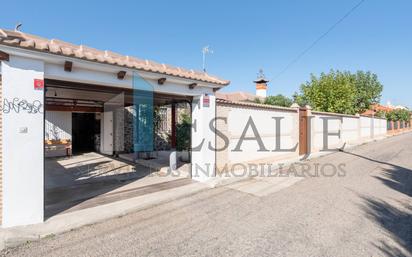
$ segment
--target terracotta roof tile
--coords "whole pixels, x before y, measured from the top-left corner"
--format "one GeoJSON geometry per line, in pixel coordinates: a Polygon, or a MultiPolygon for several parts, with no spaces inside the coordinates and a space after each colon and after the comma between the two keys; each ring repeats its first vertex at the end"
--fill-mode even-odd
{"type": "Polygon", "coordinates": [[[243,101],[250,102],[255,102],[256,97],[257,98],[261,100],[264,100],[264,98],[247,92],[243,92],[239,91],[237,92],[231,92],[227,93],[219,92],[216,93],[216,96],[222,99],[225,99],[230,101],[234,101],[245,102],[243,101]]]}
{"type": "Polygon", "coordinates": [[[245,102],[233,101],[225,99],[219,98],[217,95],[216,99],[216,103],[218,104],[225,105],[237,106],[250,107],[264,109],[272,109],[288,111],[297,112],[297,108],[285,107],[271,105],[254,103],[250,102],[245,102]]]}
{"type": "Polygon", "coordinates": [[[13,31],[0,29],[0,44],[45,52],[48,53],[76,58],[103,63],[141,70],[179,77],[189,79],[196,80],[223,86],[227,85],[231,82],[208,74],[204,72],[183,69],[179,67],[174,67],[169,65],[157,63],[152,61],[144,60],[133,57],[123,55],[109,51],[104,51],[82,45],[77,45],[56,39],[47,39],[37,36],[17,31],[13,31]]]}

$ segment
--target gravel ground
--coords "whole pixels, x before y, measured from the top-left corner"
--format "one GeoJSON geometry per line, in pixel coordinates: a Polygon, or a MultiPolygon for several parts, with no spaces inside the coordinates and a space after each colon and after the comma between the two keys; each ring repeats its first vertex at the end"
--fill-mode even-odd
{"type": "Polygon", "coordinates": [[[412,133],[399,136],[361,146],[348,153],[340,152],[308,162],[314,168],[317,162],[321,166],[325,164],[345,165],[346,176],[324,176],[307,178],[281,191],[261,197],[256,196],[225,187],[208,190],[189,197],[108,221],[44,239],[1,252],[3,256],[197,256],[408,256],[412,255],[412,133]]]}

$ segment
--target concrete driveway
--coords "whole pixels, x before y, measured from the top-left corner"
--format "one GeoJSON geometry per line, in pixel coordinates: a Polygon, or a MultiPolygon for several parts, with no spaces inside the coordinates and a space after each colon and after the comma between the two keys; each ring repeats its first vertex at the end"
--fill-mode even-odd
{"type": "Polygon", "coordinates": [[[45,162],[45,215],[46,219],[58,215],[103,205],[152,193],[187,185],[193,183],[191,179],[183,177],[174,177],[159,174],[154,170],[138,164],[133,164],[119,159],[96,153],[92,152],[73,156],[70,158],[48,158],[45,162]]]}
{"type": "Polygon", "coordinates": [[[253,194],[232,185],[201,192],[195,195],[142,211],[45,239],[3,252],[3,256],[216,256],[412,256],[412,134],[405,134],[358,147],[350,152],[340,152],[308,162],[313,168],[331,164],[344,166],[344,175],[308,177],[280,190],[265,194],[253,194]]]}

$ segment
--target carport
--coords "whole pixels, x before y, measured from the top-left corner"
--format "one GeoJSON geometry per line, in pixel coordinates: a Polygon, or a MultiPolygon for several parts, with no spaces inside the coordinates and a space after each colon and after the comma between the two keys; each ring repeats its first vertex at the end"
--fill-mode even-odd
{"type": "MultiPolygon", "coordinates": [[[[83,204],[82,209],[120,196],[116,190],[140,181],[151,171],[124,160],[118,159],[122,149],[117,147],[131,143],[136,160],[147,155],[153,145],[150,129],[150,117],[154,106],[172,106],[179,102],[190,102],[191,116],[193,124],[190,149],[197,149],[191,153],[191,176],[193,180],[204,181],[214,177],[215,153],[208,145],[215,146],[215,133],[209,129],[209,123],[215,118],[215,101],[214,92],[229,83],[204,72],[198,72],[100,50],[81,45],[76,45],[58,40],[51,40],[16,31],[0,30],[1,91],[3,102],[1,117],[1,165],[2,185],[1,203],[2,211],[2,227],[9,227],[39,223],[45,221],[45,211],[51,210],[51,215],[83,204]],[[69,170],[76,166],[75,162],[79,161],[94,167],[100,166],[87,158],[94,159],[102,158],[105,163],[127,167],[138,167],[138,171],[127,170],[123,173],[113,175],[110,170],[105,170],[106,176],[94,168],[92,173],[68,173],[67,180],[75,183],[59,184],[61,180],[45,175],[47,166],[62,166],[69,170]],[[117,105],[119,99],[123,99],[124,108],[137,105],[138,124],[131,142],[124,133],[124,138],[116,139],[116,126],[117,122],[112,107],[117,105]],[[78,203],[65,209],[58,206],[63,195],[73,192],[69,190],[73,185],[80,195],[83,190],[87,190],[80,199],[71,199],[71,203],[78,203]],[[50,144],[63,151],[49,159],[45,157],[51,152],[45,147],[50,144]],[[106,197],[95,200],[96,196],[88,195],[89,188],[96,188],[97,195],[106,197]],[[94,140],[90,140],[90,135],[100,135],[98,147],[94,140]],[[47,198],[47,191],[55,189],[54,197],[47,198]],[[76,121],[69,126],[63,121],[70,118],[76,121]],[[63,124],[60,131],[53,126],[54,122],[63,124]],[[136,176],[131,179],[125,179],[124,175],[130,173],[136,176]],[[70,135],[64,128],[76,129],[70,135]],[[152,103],[146,102],[147,95],[151,95],[152,103]],[[137,98],[135,92],[145,92],[137,98]],[[76,135],[77,138],[62,138],[76,135]],[[116,180],[119,184],[107,183],[116,180]],[[55,160],[53,165],[48,160],[55,160]],[[59,185],[64,187],[60,192],[59,185]],[[83,134],[81,128],[86,128],[83,134]]],[[[138,192],[131,188],[127,188],[133,192],[138,192]]]]}
{"type": "MultiPolygon", "coordinates": [[[[169,132],[170,142],[167,142],[168,138],[161,138],[163,144],[158,143],[158,135],[154,132],[153,139],[153,151],[137,152],[133,150],[132,143],[136,133],[132,124],[137,122],[133,117],[134,94],[132,90],[112,87],[107,87],[88,84],[46,79],[45,84],[45,210],[45,218],[58,214],[107,203],[127,197],[136,196],[129,191],[138,191],[141,185],[147,187],[149,183],[155,189],[157,184],[164,184],[164,174],[158,174],[159,170],[152,164],[161,163],[169,167],[169,157],[171,152],[176,150],[176,108],[184,103],[190,107],[192,96],[172,95],[157,93],[153,93],[153,106],[155,110],[166,109],[166,115],[157,116],[164,132],[169,132]],[[150,182],[141,182],[151,174],[150,182]],[[106,116],[111,118],[110,122],[105,121],[106,116]],[[106,197],[115,193],[117,197],[106,197]],[[133,158],[121,158],[124,156],[133,158]]],[[[186,178],[188,176],[177,176],[170,179],[169,186],[158,188],[164,190],[177,185],[184,185],[186,182],[171,183],[176,180],[186,178]]]]}

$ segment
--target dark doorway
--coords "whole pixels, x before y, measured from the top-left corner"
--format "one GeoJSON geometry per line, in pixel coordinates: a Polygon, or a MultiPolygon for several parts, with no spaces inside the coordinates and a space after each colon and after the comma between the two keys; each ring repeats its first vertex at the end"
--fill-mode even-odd
{"type": "Polygon", "coordinates": [[[72,123],[73,149],[73,153],[79,153],[90,152],[95,150],[95,135],[100,135],[100,124],[95,117],[95,113],[72,113],[72,123]]]}

